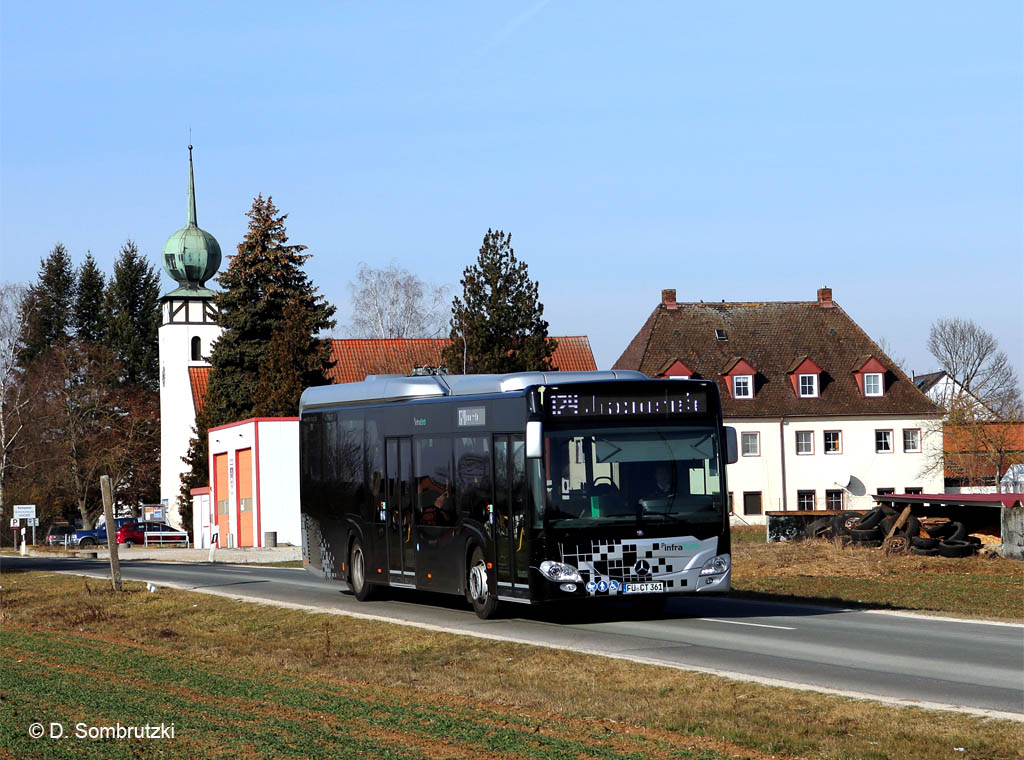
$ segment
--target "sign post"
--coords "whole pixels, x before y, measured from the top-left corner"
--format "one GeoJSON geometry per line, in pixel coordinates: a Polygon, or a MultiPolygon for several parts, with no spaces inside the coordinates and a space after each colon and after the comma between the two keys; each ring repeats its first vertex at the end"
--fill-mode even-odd
{"type": "MultiPolygon", "coordinates": [[[[36,505],[33,504],[29,505],[13,505],[13,515],[15,518],[28,520],[27,524],[33,528],[32,535],[32,544],[35,545],[36,541],[35,528],[37,524],[36,515],[36,505]]],[[[24,531],[21,536],[24,543],[24,531]]]]}

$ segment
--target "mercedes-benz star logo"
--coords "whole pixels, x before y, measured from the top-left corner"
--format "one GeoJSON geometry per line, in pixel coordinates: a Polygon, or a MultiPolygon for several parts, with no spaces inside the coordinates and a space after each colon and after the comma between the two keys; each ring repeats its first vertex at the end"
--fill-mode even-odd
{"type": "Polygon", "coordinates": [[[638,576],[649,576],[651,573],[651,566],[649,562],[645,560],[638,560],[633,567],[634,573],[638,576]]]}

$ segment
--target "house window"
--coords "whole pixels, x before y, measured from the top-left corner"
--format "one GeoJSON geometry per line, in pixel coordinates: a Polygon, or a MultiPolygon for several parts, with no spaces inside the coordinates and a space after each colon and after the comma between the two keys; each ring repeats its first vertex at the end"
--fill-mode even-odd
{"type": "Polygon", "coordinates": [[[744,432],[741,434],[742,448],[742,456],[760,456],[759,439],[759,432],[744,432]]]}
{"type": "Polygon", "coordinates": [[[733,377],[733,392],[734,398],[753,398],[752,388],[753,384],[751,375],[738,375],[733,377]]]}
{"type": "Polygon", "coordinates": [[[744,492],[744,515],[758,515],[762,514],[762,492],[744,492]]]}
{"type": "Polygon", "coordinates": [[[818,397],[818,374],[801,374],[799,377],[799,393],[800,397],[818,397]]]}
{"type": "Polygon", "coordinates": [[[921,450],[920,429],[903,429],[903,448],[904,452],[920,452],[921,450]]]}
{"type": "Polygon", "coordinates": [[[882,373],[864,373],[864,392],[865,396],[883,396],[882,373]]]}
{"type": "Polygon", "coordinates": [[[891,495],[895,494],[895,488],[878,488],[875,492],[879,495],[891,495]]]}
{"type": "Polygon", "coordinates": [[[799,490],[797,493],[797,509],[801,511],[813,511],[815,508],[815,491],[811,490],[799,490]]]}
{"type": "Polygon", "coordinates": [[[892,453],[893,449],[892,442],[893,430],[875,430],[876,440],[876,453],[892,453]]]}
{"type": "Polygon", "coordinates": [[[840,489],[831,489],[826,491],[826,509],[831,510],[843,510],[844,492],[840,489]]]}
{"type": "Polygon", "coordinates": [[[910,495],[918,495],[923,493],[923,489],[920,487],[906,487],[904,493],[910,495]]]}
{"type": "Polygon", "coordinates": [[[191,338],[191,361],[202,361],[201,350],[201,340],[197,335],[191,338]]]}
{"type": "Polygon", "coordinates": [[[824,431],[824,454],[838,454],[842,453],[842,440],[841,431],[824,431]]]}
{"type": "Polygon", "coordinates": [[[796,453],[799,455],[809,455],[814,453],[813,448],[813,431],[796,431],[796,453]]]}

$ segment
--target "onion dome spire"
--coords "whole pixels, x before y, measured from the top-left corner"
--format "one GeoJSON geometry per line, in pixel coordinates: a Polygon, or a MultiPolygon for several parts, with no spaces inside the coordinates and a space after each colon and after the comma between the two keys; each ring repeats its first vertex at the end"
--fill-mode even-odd
{"type": "Polygon", "coordinates": [[[216,239],[209,233],[199,228],[197,222],[194,175],[192,152],[193,146],[189,145],[189,174],[188,197],[186,226],[171,235],[163,249],[163,267],[167,274],[178,283],[179,287],[174,293],[212,296],[213,292],[206,288],[205,284],[219,269],[222,257],[220,246],[216,239]]]}

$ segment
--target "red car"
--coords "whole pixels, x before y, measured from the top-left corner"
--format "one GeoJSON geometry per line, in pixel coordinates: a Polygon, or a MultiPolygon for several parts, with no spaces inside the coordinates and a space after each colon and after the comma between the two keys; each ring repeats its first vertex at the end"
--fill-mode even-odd
{"type": "Polygon", "coordinates": [[[121,526],[116,535],[118,544],[124,544],[129,547],[136,543],[152,545],[175,544],[179,543],[188,546],[189,542],[187,533],[180,531],[165,523],[153,522],[135,522],[121,526]]]}

